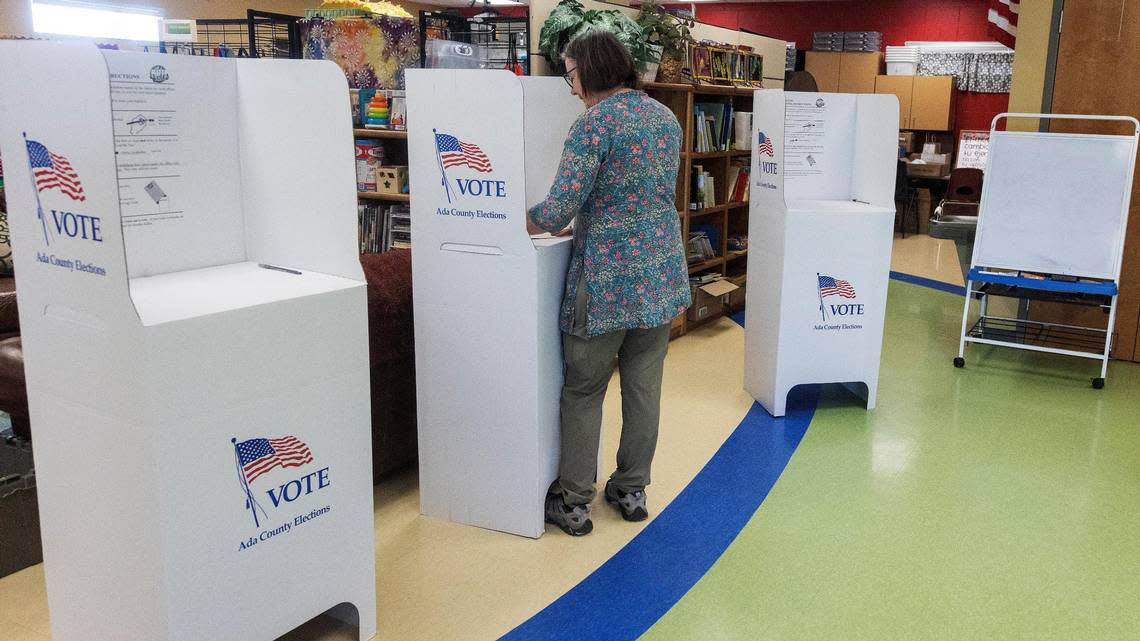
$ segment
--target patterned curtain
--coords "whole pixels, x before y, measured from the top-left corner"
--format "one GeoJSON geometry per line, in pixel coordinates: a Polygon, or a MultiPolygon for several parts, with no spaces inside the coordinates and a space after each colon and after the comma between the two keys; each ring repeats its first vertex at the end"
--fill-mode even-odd
{"type": "Polygon", "coordinates": [[[957,88],[962,91],[989,93],[1009,93],[1011,84],[1013,52],[991,52],[977,53],[955,52],[925,52],[920,53],[917,74],[923,76],[939,76],[950,75],[955,76],[957,88]]]}

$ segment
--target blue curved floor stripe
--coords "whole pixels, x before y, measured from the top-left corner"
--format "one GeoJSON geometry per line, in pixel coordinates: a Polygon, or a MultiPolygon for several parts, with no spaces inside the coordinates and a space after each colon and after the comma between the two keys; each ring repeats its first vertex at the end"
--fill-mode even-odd
{"type": "Polygon", "coordinates": [[[918,285],[961,296],[965,296],[965,287],[936,280],[895,271],[891,271],[890,274],[891,279],[918,285]]]}
{"type": "Polygon", "coordinates": [[[744,419],[687,487],[635,538],[588,577],[550,605],[501,638],[505,641],[541,640],[545,641],[632,640],[643,634],[700,580],[758,509],[780,475],[804,435],[813,416],[820,387],[804,386],[795,388],[789,397],[787,416],[776,420],[755,402],[744,419]]]}

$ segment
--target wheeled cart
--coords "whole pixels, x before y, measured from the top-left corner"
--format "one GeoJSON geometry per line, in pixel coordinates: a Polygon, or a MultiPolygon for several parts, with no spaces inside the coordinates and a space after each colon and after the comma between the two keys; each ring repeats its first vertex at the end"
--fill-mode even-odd
{"type": "Polygon", "coordinates": [[[1117,296],[1140,124],[1131,117],[1002,113],[994,118],[991,129],[991,144],[972,263],[967,278],[959,350],[953,365],[964,368],[966,343],[977,343],[1101,360],[1100,375],[1091,381],[1094,388],[1104,387],[1117,307],[1117,296]],[[991,295],[1036,301],[1098,307],[1108,314],[1104,327],[1063,324],[995,315],[988,312],[991,295]],[[1014,117],[1084,122],[1084,126],[1128,127],[1129,134],[1100,134],[998,131],[999,121],[1014,117]],[[970,323],[974,300],[978,301],[978,317],[970,323]]]}

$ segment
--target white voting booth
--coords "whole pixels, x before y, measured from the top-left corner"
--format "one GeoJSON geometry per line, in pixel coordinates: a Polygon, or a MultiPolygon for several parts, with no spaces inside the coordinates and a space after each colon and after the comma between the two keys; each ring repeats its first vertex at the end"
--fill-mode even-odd
{"type": "Polygon", "coordinates": [[[745,389],[774,416],[784,416],[788,391],[797,385],[813,383],[865,383],[868,410],[875,406],[895,211],[893,199],[897,145],[897,98],[886,95],[784,92],[780,90],[758,90],[754,96],[752,172],[746,312],[745,389]]]}
{"type": "Polygon", "coordinates": [[[530,239],[525,226],[527,207],[542,201],[551,186],[568,129],[584,108],[559,78],[521,78],[503,71],[409,70],[407,74],[410,179],[415,197],[412,211],[414,306],[415,316],[421,511],[429,516],[530,537],[543,534],[543,497],[557,474],[559,443],[559,398],[563,376],[558,316],[572,241],[567,238],[530,239]]]}
{"type": "Polygon", "coordinates": [[[360,638],[374,637],[376,622],[365,287],[357,256],[351,128],[344,75],[331,63],[210,59],[100,51],[91,45],[0,42],[0,131],[16,269],[53,640],[270,640],[327,610],[361,625],[360,638]]]}

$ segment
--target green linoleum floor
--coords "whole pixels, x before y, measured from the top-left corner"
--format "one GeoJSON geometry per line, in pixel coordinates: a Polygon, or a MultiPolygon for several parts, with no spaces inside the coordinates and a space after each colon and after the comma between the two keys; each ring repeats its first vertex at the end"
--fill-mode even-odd
{"type": "Polygon", "coordinates": [[[642,638],[654,641],[683,640],[1025,639],[1106,640],[1140,639],[1140,364],[1111,363],[1105,390],[1093,390],[1089,383],[1099,372],[1098,362],[983,346],[968,347],[966,370],[954,370],[962,297],[892,280],[877,409],[869,414],[841,388],[827,388],[804,440],[764,504],[710,572],[642,638]]]}

